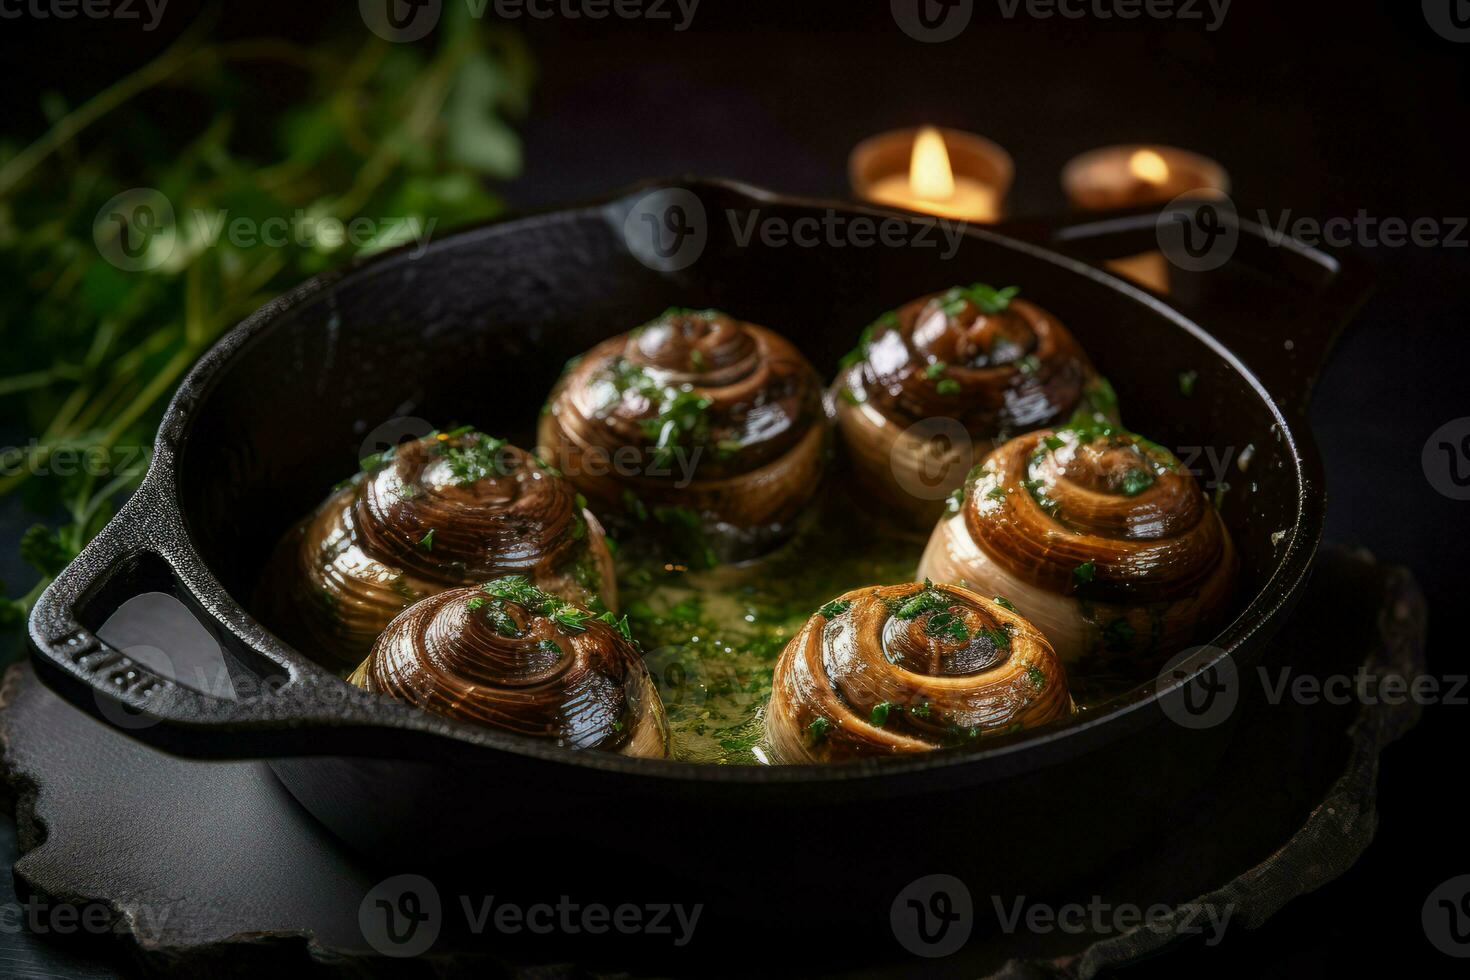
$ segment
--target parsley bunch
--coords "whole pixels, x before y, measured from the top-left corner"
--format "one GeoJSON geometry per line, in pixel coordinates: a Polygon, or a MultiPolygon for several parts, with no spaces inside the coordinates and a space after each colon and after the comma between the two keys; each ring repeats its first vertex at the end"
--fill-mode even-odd
{"type": "Polygon", "coordinates": [[[22,424],[26,447],[7,451],[0,473],[0,495],[23,492],[26,504],[43,515],[68,514],[64,527],[30,531],[21,553],[43,576],[32,593],[0,605],[0,622],[19,622],[50,577],[100,529],[115,499],[139,481],[163,404],[186,370],[221,333],[277,293],[332,265],[413,239],[422,243],[451,224],[493,217],[503,206],[485,182],[519,174],[521,146],[503,117],[525,110],[531,77],[530,59],[517,36],[471,17],[465,5],[448,5],[431,42],[417,45],[387,43],[351,19],[337,42],[305,43],[279,38],[214,40],[212,18],[204,17],[158,57],[75,107],[53,93],[44,100],[51,128],[31,139],[0,136],[0,276],[15,287],[0,293],[5,362],[0,372],[0,412],[22,424]],[[113,223],[107,213],[123,192],[143,187],[169,206],[113,223]],[[364,218],[370,235],[267,234],[267,227],[349,227],[364,218]],[[116,260],[118,243],[149,257],[143,268],[116,260]],[[302,98],[283,107],[268,97],[287,85],[302,98]],[[62,467],[57,460],[79,455],[91,465],[62,467]],[[180,104],[202,106],[178,126],[180,104]],[[227,233],[238,222],[257,231],[252,237],[227,233]]]}

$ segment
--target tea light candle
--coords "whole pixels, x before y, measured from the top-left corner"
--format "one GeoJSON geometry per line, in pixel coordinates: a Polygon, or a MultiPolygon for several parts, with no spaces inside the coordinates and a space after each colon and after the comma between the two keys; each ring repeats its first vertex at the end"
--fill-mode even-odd
{"type": "Polygon", "coordinates": [[[1078,156],[1064,166],[1061,179],[1064,191],[1071,206],[1079,210],[1110,210],[1166,203],[1181,195],[1193,193],[1203,196],[1221,196],[1228,192],[1229,180],[1225,170],[1216,162],[1200,155],[1169,146],[1120,145],[1101,148],[1078,156]]]}
{"type": "Polygon", "coordinates": [[[1008,154],[995,143],[973,134],[929,127],[889,132],[867,139],[853,150],[849,162],[850,180],[854,194],[865,200],[948,218],[989,223],[1000,218],[1004,199],[1013,175],[1013,164],[1008,154]]]}

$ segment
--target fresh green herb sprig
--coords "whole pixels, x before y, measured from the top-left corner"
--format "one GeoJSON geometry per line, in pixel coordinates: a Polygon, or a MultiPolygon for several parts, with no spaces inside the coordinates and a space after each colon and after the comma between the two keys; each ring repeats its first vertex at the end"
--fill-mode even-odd
{"type": "MultiPolygon", "coordinates": [[[[515,603],[535,614],[541,615],[551,620],[565,632],[586,632],[588,622],[597,618],[594,614],[535,586],[525,576],[515,575],[504,577],[481,586],[481,591],[494,598],[515,603]]],[[[616,629],[621,629],[617,623],[608,623],[616,629]]]]}
{"type": "Polygon", "coordinates": [[[186,370],[220,333],[285,288],[352,257],[426,239],[453,224],[495,216],[503,205],[485,183],[520,173],[520,143],[504,118],[525,111],[532,65],[517,35],[473,18],[463,4],[449,6],[431,45],[392,44],[359,29],[341,33],[352,45],[302,43],[281,37],[213,41],[214,18],[206,15],[156,58],[76,106],[49,95],[50,128],[26,145],[0,150],[0,275],[17,287],[0,294],[0,322],[6,323],[5,369],[0,375],[0,413],[23,422],[31,439],[27,462],[0,475],[0,496],[24,487],[27,505],[47,516],[68,515],[46,549],[27,549],[42,579],[27,596],[0,605],[0,622],[20,622],[65,555],[69,560],[102,527],[118,497],[137,483],[163,404],[186,370]],[[131,188],[149,188],[170,205],[172,220],[157,207],[104,214],[104,206],[131,188]],[[53,459],[73,453],[103,462],[84,475],[64,475],[53,459]],[[139,270],[108,261],[119,245],[148,259],[139,270]],[[369,233],[327,234],[360,218],[373,222],[369,233]],[[203,105],[178,126],[168,121],[184,103],[203,105]],[[301,97],[283,107],[273,94],[284,84],[301,97]],[[260,232],[247,238],[227,231],[243,220],[260,232]],[[265,234],[278,221],[291,226],[283,238],[265,234]]]}
{"type": "Polygon", "coordinates": [[[983,283],[976,283],[967,287],[959,286],[949,289],[940,296],[939,301],[946,316],[952,317],[961,314],[967,304],[973,305],[983,313],[989,315],[998,314],[1008,308],[1012,299],[1020,293],[1019,287],[1013,286],[998,289],[983,283]]]}

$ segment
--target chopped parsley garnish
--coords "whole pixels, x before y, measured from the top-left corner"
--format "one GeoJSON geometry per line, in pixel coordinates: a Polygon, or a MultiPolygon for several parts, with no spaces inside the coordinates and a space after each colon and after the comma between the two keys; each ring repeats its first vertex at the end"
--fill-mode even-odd
{"type": "Polygon", "coordinates": [[[806,727],[806,735],[809,745],[816,745],[825,741],[831,723],[824,717],[818,716],[806,727]]]}
{"type": "Polygon", "coordinates": [[[495,598],[516,603],[533,613],[547,617],[564,631],[581,632],[587,629],[586,623],[593,618],[593,614],[535,586],[524,576],[516,575],[505,577],[481,586],[482,591],[495,598]]]}
{"type": "Polygon", "coordinates": [[[897,328],[899,323],[896,313],[891,310],[879,316],[874,322],[863,328],[859,335],[857,346],[842,357],[839,362],[839,368],[846,369],[866,360],[873,340],[879,331],[897,328]]]}
{"type": "Polygon", "coordinates": [[[1030,376],[1039,372],[1041,367],[1041,361],[1035,354],[1028,354],[1017,362],[1017,368],[1022,374],[1030,376]]]}
{"type": "Polygon", "coordinates": [[[927,718],[931,715],[930,703],[924,702],[910,709],[910,714],[916,717],[923,718],[927,718]]]}
{"type": "Polygon", "coordinates": [[[981,629],[977,635],[989,639],[996,650],[1004,650],[1010,647],[1011,638],[1009,631],[1003,628],[981,629]]]}
{"type": "Polygon", "coordinates": [[[631,642],[633,638],[627,615],[620,618],[610,611],[606,611],[597,617],[598,621],[609,625],[622,635],[624,639],[631,642]]]}
{"type": "Polygon", "coordinates": [[[1047,683],[1046,674],[1039,668],[1033,665],[1027,668],[1027,676],[1037,690],[1041,691],[1045,689],[1047,683]]]}
{"type": "Polygon", "coordinates": [[[1066,440],[1056,434],[1051,434],[1042,438],[1041,442],[1046,450],[1053,451],[1063,448],[1066,444],[1066,440]]]}
{"type": "Polygon", "coordinates": [[[1180,393],[1185,397],[1192,397],[1199,377],[1198,372],[1192,370],[1178,373],[1178,385],[1180,393]]]}
{"type": "Polygon", "coordinates": [[[998,485],[989,489],[986,493],[987,498],[993,500],[1004,500],[1006,496],[1006,489],[998,485]]]}
{"type": "Polygon", "coordinates": [[[925,376],[930,380],[942,377],[947,368],[947,363],[942,360],[937,360],[927,365],[925,369],[925,376]]]}
{"type": "Polygon", "coordinates": [[[819,609],[818,614],[828,619],[835,618],[848,610],[853,603],[849,600],[832,600],[824,605],[819,609]]]}
{"type": "Polygon", "coordinates": [[[952,613],[942,611],[934,613],[927,621],[924,626],[924,632],[931,636],[947,636],[959,643],[967,643],[970,639],[970,634],[963,619],[959,616],[952,613]]]}
{"type": "Polygon", "coordinates": [[[946,594],[935,588],[927,578],[924,583],[924,589],[905,600],[899,605],[894,614],[896,618],[904,620],[913,620],[924,613],[942,609],[953,601],[946,594]]]}
{"type": "Polygon", "coordinates": [[[1075,567],[1072,574],[1073,580],[1075,584],[1080,585],[1089,583],[1094,580],[1096,566],[1094,561],[1087,561],[1075,567]]]}
{"type": "Polygon", "coordinates": [[[963,312],[966,303],[972,304],[987,315],[994,315],[1007,309],[1011,301],[1020,291],[1019,287],[1013,286],[998,289],[982,283],[976,283],[968,287],[954,287],[942,294],[940,300],[944,313],[951,318],[963,312]]]}
{"type": "Polygon", "coordinates": [[[371,472],[389,460],[393,454],[393,450],[389,449],[382,452],[371,454],[365,457],[360,460],[360,468],[362,472],[371,472]]]}
{"type": "Polygon", "coordinates": [[[432,552],[435,530],[431,528],[423,536],[418,542],[418,547],[428,551],[432,552]]]}
{"type": "Polygon", "coordinates": [[[891,711],[902,711],[902,707],[889,702],[885,701],[874,705],[870,714],[870,723],[875,727],[885,727],[891,711]]]}
{"type": "Polygon", "coordinates": [[[467,609],[471,611],[477,610],[486,604],[489,600],[484,596],[474,596],[469,599],[467,603],[467,609]]]}
{"type": "Polygon", "coordinates": [[[447,447],[444,451],[445,462],[458,485],[472,484],[491,475],[505,476],[509,473],[509,458],[501,452],[507,444],[506,440],[485,436],[465,441],[463,445],[447,447]]]}
{"type": "Polygon", "coordinates": [[[944,378],[936,383],[936,391],[943,396],[950,396],[959,394],[962,389],[958,381],[950,378],[944,378]]]}
{"type": "Polygon", "coordinates": [[[1006,609],[1013,612],[1018,612],[1017,608],[1011,601],[1004,597],[999,595],[993,596],[993,601],[997,604],[1006,609]]]}
{"type": "Polygon", "coordinates": [[[1154,477],[1152,473],[1143,469],[1130,469],[1124,473],[1120,485],[1120,489],[1123,494],[1130,497],[1135,496],[1147,489],[1154,483],[1154,477]]]}

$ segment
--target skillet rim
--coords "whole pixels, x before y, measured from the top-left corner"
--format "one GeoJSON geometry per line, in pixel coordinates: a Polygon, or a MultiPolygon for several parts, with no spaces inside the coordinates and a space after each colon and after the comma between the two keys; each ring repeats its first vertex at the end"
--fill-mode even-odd
{"type": "MultiPolygon", "coordinates": [[[[593,769],[617,776],[736,783],[843,782],[901,776],[961,766],[1008,776],[1095,751],[1159,719],[1162,701],[1225,660],[1233,661],[1269,639],[1296,601],[1313,564],[1326,522],[1321,460],[1306,419],[1275,400],[1257,375],[1208,330],[1155,296],[1102,269],[997,229],[964,225],[963,234],[1085,278],[1128,299],[1194,337],[1244,381],[1266,407],[1291,458],[1297,487],[1296,513],[1288,539],[1269,576],[1246,605],[1205,645],[1221,651],[1169,685],[1140,684],[1092,715],[1058,720],[1020,734],[995,737],[989,745],[912,755],[790,765],[730,765],[627,757],[613,753],[585,752],[436,715],[384,698],[346,700],[333,719],[285,716],[278,727],[386,729],[455,742],[461,746],[593,769]]],[[[177,456],[186,450],[195,410],[227,374],[234,359],[256,343],[268,342],[270,331],[293,311],[363,276],[376,275],[412,258],[410,243],[314,276],[259,308],[224,334],[191,368],[165,410],[153,459],[133,502],[173,525],[172,547],[153,540],[151,549],[162,557],[196,605],[239,643],[290,673],[289,683],[273,699],[296,687],[307,697],[322,684],[346,687],[344,682],[274,635],[225,589],[196,549],[191,523],[179,501],[177,456]]],[[[645,180],[579,204],[518,211],[460,229],[433,242],[419,258],[477,239],[515,233],[528,226],[596,214],[662,189],[722,191],[756,204],[913,220],[930,216],[867,204],[778,193],[736,180],[688,176],[645,180]]],[[[229,728],[230,722],[201,719],[184,727],[229,728]]]]}

